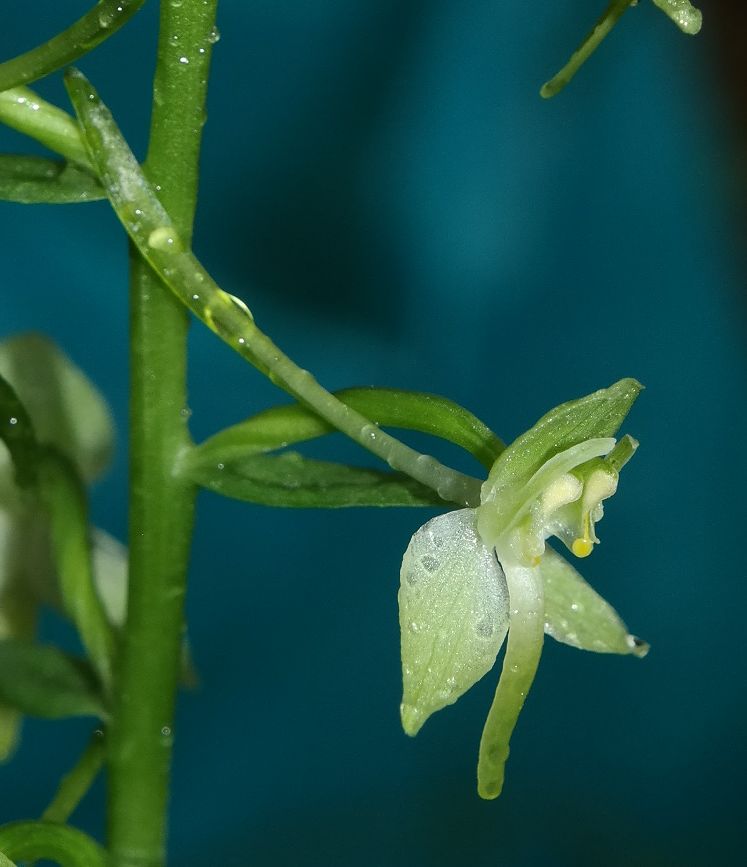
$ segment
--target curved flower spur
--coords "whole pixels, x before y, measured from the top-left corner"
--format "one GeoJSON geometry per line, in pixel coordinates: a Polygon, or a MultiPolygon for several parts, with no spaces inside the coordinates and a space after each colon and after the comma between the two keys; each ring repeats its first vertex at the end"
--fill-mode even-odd
{"type": "Polygon", "coordinates": [[[482,487],[480,507],[453,511],[430,520],[414,534],[403,558],[399,596],[403,682],[401,717],[405,732],[414,737],[431,714],[454,702],[492,668],[505,637],[509,635],[501,677],[481,738],[478,767],[478,793],[489,800],[501,793],[510,737],[536,672],[545,632],[559,641],[584,650],[644,656],[649,646],[630,634],[613,608],[597,594],[565,559],[544,544],[549,535],[557,536],[576,557],[588,557],[598,540],[594,527],[603,515],[603,501],[615,493],[621,469],[639,445],[627,434],[617,442],[614,437],[642,387],[633,379],[624,379],[608,388],[554,408],[501,454],[482,487]]]}

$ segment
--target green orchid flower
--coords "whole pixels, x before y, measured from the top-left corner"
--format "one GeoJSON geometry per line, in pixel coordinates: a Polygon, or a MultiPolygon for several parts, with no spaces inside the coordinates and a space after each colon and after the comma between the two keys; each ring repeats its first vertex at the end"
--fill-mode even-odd
{"type": "MultiPolygon", "coordinates": [[[[66,458],[83,483],[90,483],[102,473],[109,461],[113,445],[114,431],[108,406],[88,378],[52,343],[40,335],[26,334],[0,342],[0,374],[13,388],[28,413],[39,441],[55,449],[66,458]]],[[[38,499],[16,485],[12,463],[6,447],[0,443],[0,641],[33,640],[39,606],[45,604],[67,614],[61,595],[58,571],[54,563],[52,534],[48,514],[38,499]]],[[[90,541],[91,559],[96,589],[109,623],[116,627],[124,621],[128,555],[122,545],[102,530],[92,529],[90,541]]],[[[21,715],[15,708],[0,703],[0,762],[12,754],[18,739],[21,715]]]]}
{"type": "Polygon", "coordinates": [[[403,558],[399,596],[403,676],[402,723],[406,734],[415,735],[431,714],[454,702],[492,668],[505,638],[509,636],[500,682],[481,737],[478,765],[478,793],[489,800],[501,793],[510,737],[533,680],[540,657],[545,633],[570,646],[593,651],[644,656],[649,646],[630,634],[613,608],[592,589],[566,560],[545,545],[548,537],[555,536],[577,557],[587,557],[598,542],[596,526],[603,516],[603,502],[616,492],[620,470],[633,454],[638,443],[627,435],[616,442],[614,436],[642,387],[629,379],[552,410],[500,455],[482,488],[480,507],[450,512],[432,519],[414,534],[403,558]]]}

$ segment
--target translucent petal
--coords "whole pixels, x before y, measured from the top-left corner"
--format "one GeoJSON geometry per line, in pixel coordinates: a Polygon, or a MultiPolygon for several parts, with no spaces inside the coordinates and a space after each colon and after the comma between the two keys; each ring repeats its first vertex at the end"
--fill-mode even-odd
{"type": "Polygon", "coordinates": [[[91,535],[92,547],[92,562],[95,586],[104,608],[109,622],[116,626],[123,626],[126,614],[128,575],[128,550],[121,542],[100,528],[94,528],[91,535]]]}
{"type": "Polygon", "coordinates": [[[649,648],[647,643],[630,634],[615,610],[598,594],[564,558],[548,548],[539,567],[544,586],[545,632],[558,641],[577,648],[602,653],[632,654],[640,657],[645,656],[649,648]]]}
{"type": "Polygon", "coordinates": [[[402,722],[406,733],[414,736],[430,715],[456,700],[492,668],[508,628],[508,593],[503,572],[493,552],[484,545],[477,533],[475,509],[464,509],[438,516],[421,527],[412,538],[403,558],[399,599],[404,693],[401,709],[402,722]]]}

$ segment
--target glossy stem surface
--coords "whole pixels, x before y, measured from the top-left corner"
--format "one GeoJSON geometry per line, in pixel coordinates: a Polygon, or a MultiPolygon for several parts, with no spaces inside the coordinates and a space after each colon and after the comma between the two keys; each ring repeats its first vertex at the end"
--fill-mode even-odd
{"type": "MultiPolygon", "coordinates": [[[[174,468],[182,451],[188,447],[186,373],[188,314],[135,249],[131,248],[130,364],[131,368],[130,423],[129,583],[128,612],[115,688],[114,714],[108,741],[109,814],[108,833],[112,867],[160,867],[166,862],[166,829],[175,704],[184,622],[183,609],[195,497],[192,486],[175,476],[174,468]]],[[[198,165],[209,66],[214,30],[216,0],[186,0],[178,5],[162,1],[150,142],[147,160],[148,175],[182,235],[190,239],[197,195],[198,165]]]]}

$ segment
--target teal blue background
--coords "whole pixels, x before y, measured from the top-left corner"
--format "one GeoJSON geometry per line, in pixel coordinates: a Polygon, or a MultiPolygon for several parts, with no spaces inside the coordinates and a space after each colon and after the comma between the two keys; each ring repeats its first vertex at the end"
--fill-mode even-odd
{"type": "MultiPolygon", "coordinates": [[[[206,130],[195,249],[225,288],[246,298],[260,323],[290,355],[331,388],[365,383],[428,390],[461,402],[510,440],[551,406],[631,374],[648,386],[624,427],[642,442],[599,531],[604,542],[582,570],[653,649],[645,661],[583,654],[548,640],[540,670],[512,743],[505,794],[495,803],[480,802],[473,788],[477,746],[497,671],[409,741],[398,726],[400,682],[396,601],[399,561],[410,536],[432,513],[417,511],[284,512],[201,496],[188,603],[192,643],[203,686],[181,700],[176,731],[171,852],[178,867],[314,865],[372,867],[629,867],[738,863],[743,823],[746,591],[743,540],[745,393],[743,198],[727,107],[720,99],[708,29],[695,41],[682,36],[647,2],[634,9],[566,92],[547,103],[536,94],[600,10],[599,0],[544,4],[490,0],[223,0],[206,130]]],[[[48,333],[89,373],[112,403],[122,436],[114,469],[92,494],[95,521],[123,539],[126,532],[126,246],[113,214],[103,202],[74,208],[0,205],[3,258],[2,334],[34,329],[48,333]]],[[[191,359],[192,428],[198,439],[284,397],[202,328],[194,327],[191,359]]],[[[81,62],[141,156],[146,138],[156,10],[152,2],[125,30],[81,62]]],[[[14,762],[0,771],[0,814],[7,819],[37,815],[90,731],[86,721],[31,722],[14,762]]],[[[3,9],[0,56],[9,56],[59,28],[88,4],[44,2],[3,9]]],[[[100,784],[76,815],[80,825],[101,833],[100,784]]],[[[2,131],[3,150],[33,150],[20,136],[2,131]]],[[[353,448],[333,439],[325,453],[360,459],[353,448]]],[[[57,79],[38,85],[42,94],[64,103],[57,79]]]]}

